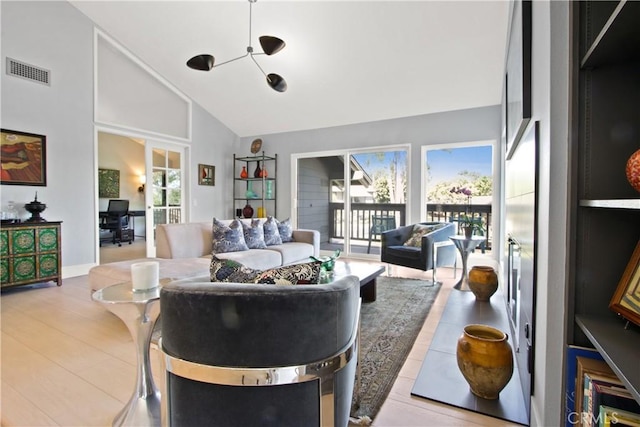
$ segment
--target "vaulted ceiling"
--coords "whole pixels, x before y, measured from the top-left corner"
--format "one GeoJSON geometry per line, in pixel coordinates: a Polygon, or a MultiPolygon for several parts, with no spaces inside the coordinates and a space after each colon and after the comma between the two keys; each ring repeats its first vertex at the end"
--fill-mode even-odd
{"type": "Polygon", "coordinates": [[[265,72],[281,74],[289,85],[285,93],[276,92],[267,85],[264,76],[249,57],[203,72],[188,68],[185,64],[193,55],[211,53],[219,63],[245,54],[249,40],[249,2],[245,0],[228,1],[70,1],[73,5],[144,62],[241,137],[326,127],[500,104],[501,99],[509,8],[509,1],[303,1],[258,0],[252,7],[252,47],[260,52],[259,35],[277,36],[286,42],[286,47],[274,56],[258,55],[256,59],[265,72]]]}

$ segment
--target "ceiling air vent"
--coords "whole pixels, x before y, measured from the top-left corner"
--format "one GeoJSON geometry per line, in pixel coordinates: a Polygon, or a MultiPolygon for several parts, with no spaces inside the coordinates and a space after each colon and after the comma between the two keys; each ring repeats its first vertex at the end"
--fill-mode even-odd
{"type": "Polygon", "coordinates": [[[42,84],[50,86],[50,70],[48,70],[18,61],[7,57],[7,74],[42,84]]]}

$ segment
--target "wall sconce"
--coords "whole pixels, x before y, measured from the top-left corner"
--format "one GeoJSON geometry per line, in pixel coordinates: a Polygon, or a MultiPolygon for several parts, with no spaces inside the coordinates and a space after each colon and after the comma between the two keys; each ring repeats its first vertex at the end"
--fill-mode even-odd
{"type": "Polygon", "coordinates": [[[141,185],[142,186],[138,187],[138,191],[142,193],[143,192],[145,191],[146,176],[144,175],[139,175],[139,181],[141,185]]]}

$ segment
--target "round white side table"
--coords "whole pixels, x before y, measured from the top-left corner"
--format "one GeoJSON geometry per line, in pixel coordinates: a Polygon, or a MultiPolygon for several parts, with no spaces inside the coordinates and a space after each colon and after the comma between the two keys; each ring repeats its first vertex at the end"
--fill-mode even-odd
{"type": "Polygon", "coordinates": [[[481,236],[472,236],[469,238],[457,235],[449,237],[453,242],[461,254],[462,262],[462,276],[458,283],[454,287],[454,289],[465,291],[470,291],[467,267],[467,262],[469,254],[486,239],[481,236]]]}

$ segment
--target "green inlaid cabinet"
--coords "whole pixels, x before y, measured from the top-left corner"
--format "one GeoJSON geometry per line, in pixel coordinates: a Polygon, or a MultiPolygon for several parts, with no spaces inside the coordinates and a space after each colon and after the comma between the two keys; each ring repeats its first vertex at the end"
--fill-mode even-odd
{"type": "Polygon", "coordinates": [[[2,288],[51,281],[55,281],[58,286],[62,285],[61,274],[61,222],[48,222],[30,223],[26,222],[15,224],[3,225],[0,229],[0,284],[2,288]]]}

